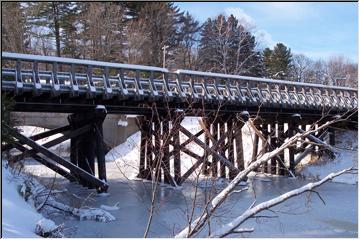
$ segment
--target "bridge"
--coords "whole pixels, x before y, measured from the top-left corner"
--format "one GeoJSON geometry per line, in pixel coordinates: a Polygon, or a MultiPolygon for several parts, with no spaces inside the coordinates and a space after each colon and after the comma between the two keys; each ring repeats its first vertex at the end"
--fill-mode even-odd
{"type": "MultiPolygon", "coordinates": [[[[232,178],[240,171],[244,169],[244,161],[241,129],[250,116],[258,116],[252,123],[256,133],[253,146],[253,160],[260,152],[258,144],[259,140],[263,141],[264,150],[269,151],[279,146],[289,137],[320,119],[319,124],[334,116],[343,115],[348,116],[349,124],[355,127],[358,106],[357,89],[308,83],[185,70],[179,70],[172,72],[165,68],[65,58],[2,52],[2,93],[11,96],[15,102],[13,111],[26,112],[48,112],[69,113],[69,125],[29,138],[8,129],[18,141],[10,146],[20,149],[24,154],[29,152],[40,161],[73,181],[77,180],[84,185],[102,190],[107,189],[103,142],[102,123],[107,113],[118,114],[139,114],[137,121],[142,134],[138,177],[160,181],[174,185],[183,183],[189,175],[201,166],[203,173],[218,177],[232,178]],[[48,148],[70,138],[71,140],[71,162],[54,155],[48,148]],[[184,116],[199,116],[203,119],[202,130],[194,135],[180,125],[184,116]],[[181,173],[180,150],[197,160],[194,166],[185,173],[181,173]],[[65,133],[62,138],[40,146],[34,141],[56,133],[65,133]],[[202,157],[185,147],[193,141],[206,151],[202,157]],[[95,176],[94,166],[95,156],[99,166],[98,180],[95,176]],[[181,144],[179,137],[180,132],[189,138],[181,144]],[[204,136],[204,141],[200,140],[199,136],[204,136]],[[170,169],[170,159],[174,161],[170,169]]],[[[261,172],[283,175],[287,172],[294,172],[295,165],[304,154],[315,147],[291,147],[287,150],[289,157],[286,161],[283,154],[263,165],[261,172]]],[[[334,138],[333,128],[318,132],[311,140],[321,141],[328,132],[334,138]]]]}

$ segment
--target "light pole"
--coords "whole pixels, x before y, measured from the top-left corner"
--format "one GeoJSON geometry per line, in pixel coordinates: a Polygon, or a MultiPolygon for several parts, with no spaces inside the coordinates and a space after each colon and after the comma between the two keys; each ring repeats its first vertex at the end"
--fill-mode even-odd
{"type": "Polygon", "coordinates": [[[166,49],[170,47],[168,45],[164,45],[162,48],[163,52],[163,68],[165,68],[166,58],[166,49]]]}

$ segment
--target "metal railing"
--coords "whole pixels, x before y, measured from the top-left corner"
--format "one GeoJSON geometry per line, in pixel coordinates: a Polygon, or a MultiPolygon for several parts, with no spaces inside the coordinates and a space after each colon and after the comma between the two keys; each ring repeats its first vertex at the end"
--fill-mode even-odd
{"type": "Polygon", "coordinates": [[[235,105],[256,106],[262,106],[278,108],[308,108],[313,109],[328,108],[340,110],[347,110],[357,108],[358,104],[357,95],[357,89],[352,88],[270,79],[204,72],[181,70],[170,72],[164,68],[136,65],[54,57],[2,52],[2,91],[13,91],[16,96],[28,91],[37,96],[49,91],[54,97],[65,93],[74,97],[83,95],[90,99],[100,95],[106,99],[116,98],[123,99],[131,97],[138,99],[143,99],[147,97],[155,99],[164,98],[168,101],[177,98],[183,101],[205,101],[209,103],[221,102],[225,101],[235,105]]]}

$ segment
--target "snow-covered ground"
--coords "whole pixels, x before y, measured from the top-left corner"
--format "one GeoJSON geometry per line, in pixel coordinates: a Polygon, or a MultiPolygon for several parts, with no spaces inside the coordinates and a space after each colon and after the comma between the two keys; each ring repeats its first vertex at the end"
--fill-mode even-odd
{"type": "Polygon", "coordinates": [[[27,202],[20,195],[18,191],[19,184],[18,180],[15,175],[10,172],[9,168],[6,168],[4,162],[2,165],[2,220],[2,237],[11,237],[18,238],[29,237],[33,238],[38,237],[35,233],[36,222],[42,219],[42,215],[36,212],[35,208],[27,202]]]}

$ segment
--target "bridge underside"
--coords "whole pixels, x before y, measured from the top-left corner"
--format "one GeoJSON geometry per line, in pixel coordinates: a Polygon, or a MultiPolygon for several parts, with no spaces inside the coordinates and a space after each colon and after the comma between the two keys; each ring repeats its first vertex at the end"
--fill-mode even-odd
{"type": "MultiPolygon", "coordinates": [[[[152,114],[152,108],[156,105],[157,113],[162,114],[179,109],[183,110],[186,116],[203,116],[217,112],[225,114],[231,114],[238,113],[245,111],[249,112],[252,116],[258,114],[270,120],[274,120],[282,118],[286,118],[296,113],[301,115],[303,119],[310,119],[319,118],[322,116],[345,114],[347,111],[337,109],[316,107],[312,106],[311,107],[291,106],[284,104],[274,107],[260,105],[256,103],[248,102],[241,104],[235,104],[229,101],[215,102],[204,101],[200,99],[195,100],[181,101],[175,99],[172,101],[163,101],[161,98],[155,101],[151,98],[145,98],[141,100],[137,98],[129,98],[125,100],[115,99],[102,99],[101,97],[93,99],[88,99],[79,97],[75,98],[66,95],[55,97],[46,95],[35,97],[31,93],[13,96],[15,103],[13,107],[13,111],[28,112],[44,112],[75,113],[92,111],[96,106],[101,105],[105,106],[109,114],[128,114],[143,115],[152,114]]],[[[352,115],[350,120],[357,121],[357,112],[351,111],[352,115]]]]}

